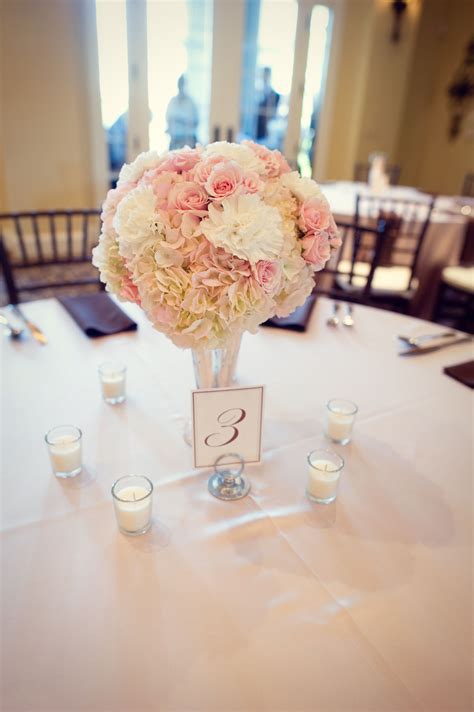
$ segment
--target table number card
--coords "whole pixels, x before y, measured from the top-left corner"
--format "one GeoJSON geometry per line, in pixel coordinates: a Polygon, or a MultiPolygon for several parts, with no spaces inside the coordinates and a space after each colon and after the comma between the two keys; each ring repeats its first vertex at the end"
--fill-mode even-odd
{"type": "Polygon", "coordinates": [[[193,415],[193,433],[194,467],[212,467],[218,457],[224,454],[233,453],[239,454],[246,463],[258,463],[261,458],[261,442],[264,386],[225,388],[203,390],[192,391],[193,415]]]}

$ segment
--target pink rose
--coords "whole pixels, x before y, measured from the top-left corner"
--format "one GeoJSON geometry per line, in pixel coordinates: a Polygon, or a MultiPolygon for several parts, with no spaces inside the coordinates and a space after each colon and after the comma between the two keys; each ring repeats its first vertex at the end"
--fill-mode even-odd
{"type": "Polygon", "coordinates": [[[186,146],[182,149],[175,151],[171,151],[164,161],[158,167],[159,172],[170,171],[183,172],[192,170],[200,159],[200,153],[197,149],[192,149],[186,146]]]}
{"type": "Polygon", "coordinates": [[[329,241],[331,248],[335,250],[340,248],[342,245],[342,240],[338,234],[337,233],[335,234],[331,234],[329,238],[329,241]]]}
{"type": "Polygon", "coordinates": [[[141,304],[141,300],[136,286],[133,282],[128,274],[122,275],[122,282],[120,290],[120,297],[130,302],[141,304]]]}
{"type": "Polygon", "coordinates": [[[254,275],[256,280],[266,293],[273,293],[278,289],[281,278],[281,270],[278,263],[267,260],[261,260],[255,264],[254,271],[254,275]]]}
{"type": "Polygon", "coordinates": [[[314,266],[315,270],[319,271],[323,268],[330,257],[331,252],[328,235],[324,232],[320,232],[317,234],[308,234],[302,239],[303,249],[303,258],[314,266]]]}
{"type": "Polygon", "coordinates": [[[322,230],[327,231],[332,230],[335,226],[328,202],[323,196],[309,199],[303,202],[300,208],[299,225],[304,232],[311,233],[322,230]]]}
{"type": "Polygon", "coordinates": [[[203,187],[192,181],[184,181],[179,183],[174,184],[169,193],[168,200],[168,208],[180,211],[193,211],[194,215],[206,215],[206,207],[208,200],[207,194],[203,187]]]}
{"type": "Polygon", "coordinates": [[[217,164],[213,169],[205,185],[206,190],[212,198],[220,200],[235,193],[241,185],[243,180],[243,172],[240,166],[234,161],[227,161],[217,164]]]}
{"type": "Polygon", "coordinates": [[[257,173],[252,171],[248,171],[250,172],[245,173],[243,178],[242,187],[244,193],[254,194],[258,192],[264,188],[264,184],[257,173]]]}
{"type": "Polygon", "coordinates": [[[290,172],[291,168],[279,150],[270,150],[264,146],[251,141],[243,141],[242,144],[251,149],[264,164],[266,175],[271,178],[278,177],[284,173],[290,172]]]}
{"type": "Polygon", "coordinates": [[[212,155],[205,160],[200,160],[195,166],[193,172],[193,179],[201,185],[204,185],[207,181],[212,171],[216,165],[222,162],[222,157],[217,155],[212,155]]]}

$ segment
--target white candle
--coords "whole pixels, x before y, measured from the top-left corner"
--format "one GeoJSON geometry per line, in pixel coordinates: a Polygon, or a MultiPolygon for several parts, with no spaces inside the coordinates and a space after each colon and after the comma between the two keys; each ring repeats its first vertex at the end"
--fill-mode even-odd
{"type": "Polygon", "coordinates": [[[103,363],[99,367],[99,374],[103,398],[108,403],[112,405],[122,403],[125,399],[126,366],[117,362],[112,361],[103,363]]]}
{"type": "Polygon", "coordinates": [[[326,501],[330,501],[336,497],[341,471],[330,460],[317,460],[308,466],[308,493],[317,500],[326,501]]]}
{"type": "Polygon", "coordinates": [[[55,440],[49,447],[50,457],[54,472],[67,473],[75,471],[81,468],[82,461],[81,454],[81,441],[70,435],[63,435],[55,440]]]}
{"type": "Polygon", "coordinates": [[[353,421],[353,416],[338,412],[328,411],[327,422],[327,433],[332,440],[339,442],[346,441],[350,439],[353,421]]]}
{"type": "Polygon", "coordinates": [[[102,391],[104,399],[117,399],[125,397],[125,378],[124,374],[117,374],[109,377],[102,377],[102,391]]]}
{"type": "Polygon", "coordinates": [[[344,445],[350,442],[355,419],[358,409],[356,404],[350,401],[339,399],[332,399],[327,403],[326,410],[325,434],[333,441],[344,445]]]}
{"type": "Polygon", "coordinates": [[[134,533],[144,531],[149,526],[151,519],[152,499],[150,491],[139,485],[130,485],[118,491],[114,500],[116,516],[120,529],[130,533],[134,533]]]}

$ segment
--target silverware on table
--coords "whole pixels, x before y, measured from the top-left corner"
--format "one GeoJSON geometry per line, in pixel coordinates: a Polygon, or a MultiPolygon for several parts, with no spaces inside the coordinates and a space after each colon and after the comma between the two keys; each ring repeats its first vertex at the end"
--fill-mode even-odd
{"type": "Polygon", "coordinates": [[[35,340],[42,345],[46,345],[48,342],[48,340],[44,333],[32,322],[28,319],[26,317],[17,305],[9,305],[9,308],[20,317],[25,324],[28,329],[35,340]]]}
{"type": "Polygon", "coordinates": [[[444,343],[439,343],[435,345],[429,346],[413,346],[403,351],[399,352],[399,356],[404,356],[419,355],[427,353],[431,353],[454,345],[467,342],[471,342],[473,340],[471,336],[464,336],[464,337],[453,339],[444,343]]]}
{"type": "Polygon", "coordinates": [[[353,312],[353,308],[352,304],[346,304],[345,306],[346,308],[346,312],[342,320],[343,325],[347,327],[353,327],[354,325],[353,312]]]}
{"type": "Polygon", "coordinates": [[[6,327],[8,331],[10,336],[15,339],[20,337],[24,331],[24,329],[15,327],[12,322],[7,319],[4,314],[0,313],[0,324],[6,327]]]}
{"type": "Polygon", "coordinates": [[[412,337],[400,335],[399,334],[398,339],[412,346],[418,346],[424,343],[434,340],[457,337],[458,332],[452,330],[435,333],[431,333],[423,335],[415,336],[412,337]]]}
{"type": "Polygon", "coordinates": [[[338,325],[340,321],[338,315],[338,314],[340,307],[340,303],[338,302],[334,302],[333,305],[333,312],[332,316],[327,319],[327,325],[333,327],[338,326],[338,325]]]}

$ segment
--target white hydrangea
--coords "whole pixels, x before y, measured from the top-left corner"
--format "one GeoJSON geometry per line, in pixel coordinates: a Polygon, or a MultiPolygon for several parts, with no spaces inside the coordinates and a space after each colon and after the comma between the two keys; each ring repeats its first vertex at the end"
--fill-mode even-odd
{"type": "Polygon", "coordinates": [[[261,175],[265,175],[265,166],[263,161],[249,148],[238,144],[223,141],[210,144],[204,151],[202,157],[207,158],[216,154],[223,157],[224,159],[233,160],[240,165],[241,168],[246,171],[254,171],[261,175]]]}
{"type": "Polygon", "coordinates": [[[282,185],[288,188],[299,200],[304,201],[316,197],[321,197],[322,193],[317,183],[311,179],[307,178],[303,178],[295,171],[284,174],[280,179],[282,185]]]}
{"type": "Polygon", "coordinates": [[[117,185],[119,187],[126,182],[138,180],[144,172],[157,166],[162,159],[162,154],[160,154],[154,150],[149,151],[140,153],[132,163],[123,165],[120,171],[119,177],[117,185]]]}
{"type": "Polygon", "coordinates": [[[216,247],[221,247],[231,254],[247,260],[253,265],[260,260],[275,260],[281,255],[284,242],[281,217],[277,209],[267,205],[256,195],[242,195],[228,197],[222,201],[219,208],[212,204],[209,207],[209,217],[202,221],[200,227],[202,234],[216,247]]]}
{"type": "Polygon", "coordinates": [[[142,243],[152,236],[165,233],[165,226],[155,208],[156,198],[151,186],[139,186],[126,195],[119,204],[112,224],[119,237],[119,252],[125,258],[131,258],[138,252],[142,243]]]}

